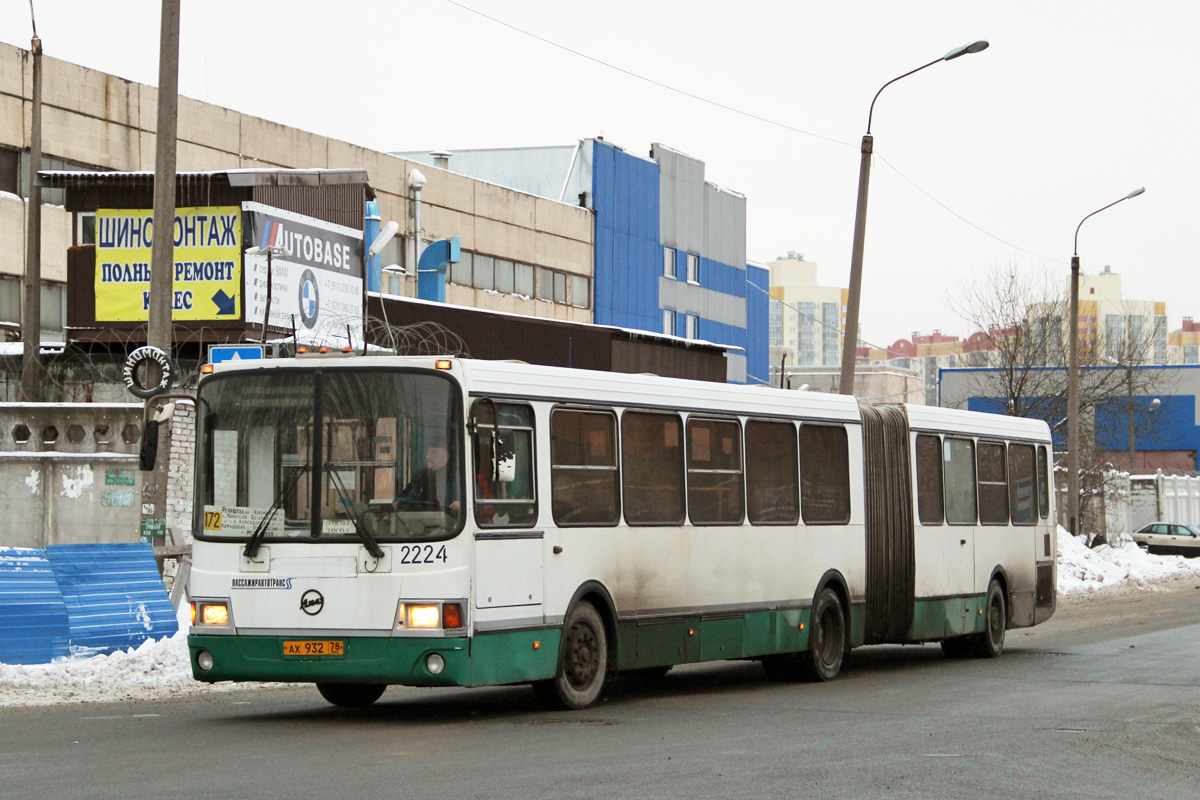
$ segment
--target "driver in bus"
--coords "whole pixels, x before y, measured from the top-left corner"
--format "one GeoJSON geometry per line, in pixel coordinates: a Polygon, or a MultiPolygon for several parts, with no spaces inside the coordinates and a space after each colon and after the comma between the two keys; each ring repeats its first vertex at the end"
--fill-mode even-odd
{"type": "Polygon", "coordinates": [[[434,439],[427,443],[425,454],[427,466],[417,471],[400,496],[400,500],[431,503],[443,508],[453,514],[457,514],[460,506],[457,472],[449,467],[450,455],[444,440],[434,439]]]}

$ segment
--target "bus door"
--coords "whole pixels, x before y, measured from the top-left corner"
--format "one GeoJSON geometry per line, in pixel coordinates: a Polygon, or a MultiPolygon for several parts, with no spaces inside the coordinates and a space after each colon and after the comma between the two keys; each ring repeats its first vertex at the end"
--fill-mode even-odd
{"type": "Polygon", "coordinates": [[[474,581],[474,604],[483,620],[540,617],[542,613],[544,578],[543,531],[533,529],[538,518],[535,486],[533,409],[528,405],[516,403],[498,403],[489,397],[474,401],[471,414],[474,477],[473,508],[475,526],[474,581]],[[515,609],[511,614],[497,613],[491,609],[515,609]]]}
{"type": "Polygon", "coordinates": [[[967,619],[973,608],[970,598],[974,595],[975,499],[975,480],[974,443],[967,439],[942,439],[939,435],[921,433],[914,437],[915,447],[917,514],[916,551],[917,555],[916,592],[918,597],[929,598],[930,613],[923,615],[923,630],[915,632],[919,638],[936,637],[964,632],[973,621],[967,619]],[[941,613],[933,613],[933,608],[941,608],[941,613]]]}

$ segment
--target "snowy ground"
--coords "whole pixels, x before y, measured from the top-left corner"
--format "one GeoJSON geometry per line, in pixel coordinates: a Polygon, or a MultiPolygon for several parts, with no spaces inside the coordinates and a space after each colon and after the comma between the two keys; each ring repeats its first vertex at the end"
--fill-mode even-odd
{"type": "MultiPolygon", "coordinates": [[[[160,699],[248,688],[243,684],[205,684],[192,680],[186,643],[187,613],[180,620],[181,632],[171,638],[147,642],[139,648],[105,656],[65,659],[46,665],[24,666],[0,665],[0,706],[36,706],[65,703],[160,699]]],[[[1200,575],[1200,559],[1191,560],[1176,556],[1151,556],[1130,541],[1091,549],[1059,528],[1058,587],[1060,601],[1100,592],[1155,590],[1155,583],[1181,575],[1200,575]]]]}

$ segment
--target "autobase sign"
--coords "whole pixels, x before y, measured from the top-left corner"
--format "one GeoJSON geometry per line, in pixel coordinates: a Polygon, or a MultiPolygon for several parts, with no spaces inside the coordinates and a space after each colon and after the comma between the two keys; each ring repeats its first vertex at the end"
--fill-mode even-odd
{"type": "Polygon", "coordinates": [[[257,245],[263,252],[245,258],[246,324],[261,324],[267,309],[267,286],[270,282],[269,327],[290,332],[294,330],[299,342],[325,344],[346,344],[349,336],[360,344],[362,336],[364,258],[362,231],[252,202],[241,205],[248,222],[249,245],[257,245]],[[269,261],[265,252],[268,248],[273,249],[269,261]]]}
{"type": "MultiPolygon", "coordinates": [[[[214,321],[239,319],[241,315],[241,211],[237,206],[177,208],[173,227],[174,255],[173,273],[172,318],[177,321],[195,320],[214,321]]],[[[153,211],[141,209],[99,209],[96,216],[96,267],[95,271],[96,321],[143,322],[148,320],[152,245],[154,232],[153,211]]]]}

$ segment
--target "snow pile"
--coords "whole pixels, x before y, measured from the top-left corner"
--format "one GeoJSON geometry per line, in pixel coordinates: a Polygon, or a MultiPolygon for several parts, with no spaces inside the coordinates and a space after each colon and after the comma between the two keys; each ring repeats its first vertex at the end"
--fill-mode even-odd
{"type": "Polygon", "coordinates": [[[1146,588],[1156,581],[1178,575],[1200,575],[1200,559],[1190,559],[1180,556],[1162,556],[1148,554],[1127,537],[1113,545],[1102,545],[1089,549],[1082,537],[1076,538],[1060,526],[1058,530],[1058,595],[1063,597],[1082,592],[1092,592],[1119,587],[1146,588]]]}
{"type": "Polygon", "coordinates": [[[0,706],[38,706],[72,702],[114,702],[124,700],[157,700],[188,694],[197,694],[246,688],[238,683],[208,684],[195,681],[192,677],[186,640],[189,610],[185,603],[179,615],[180,631],[172,637],[145,641],[139,647],[104,655],[58,659],[50,664],[32,665],[7,665],[0,662],[0,706]]]}

